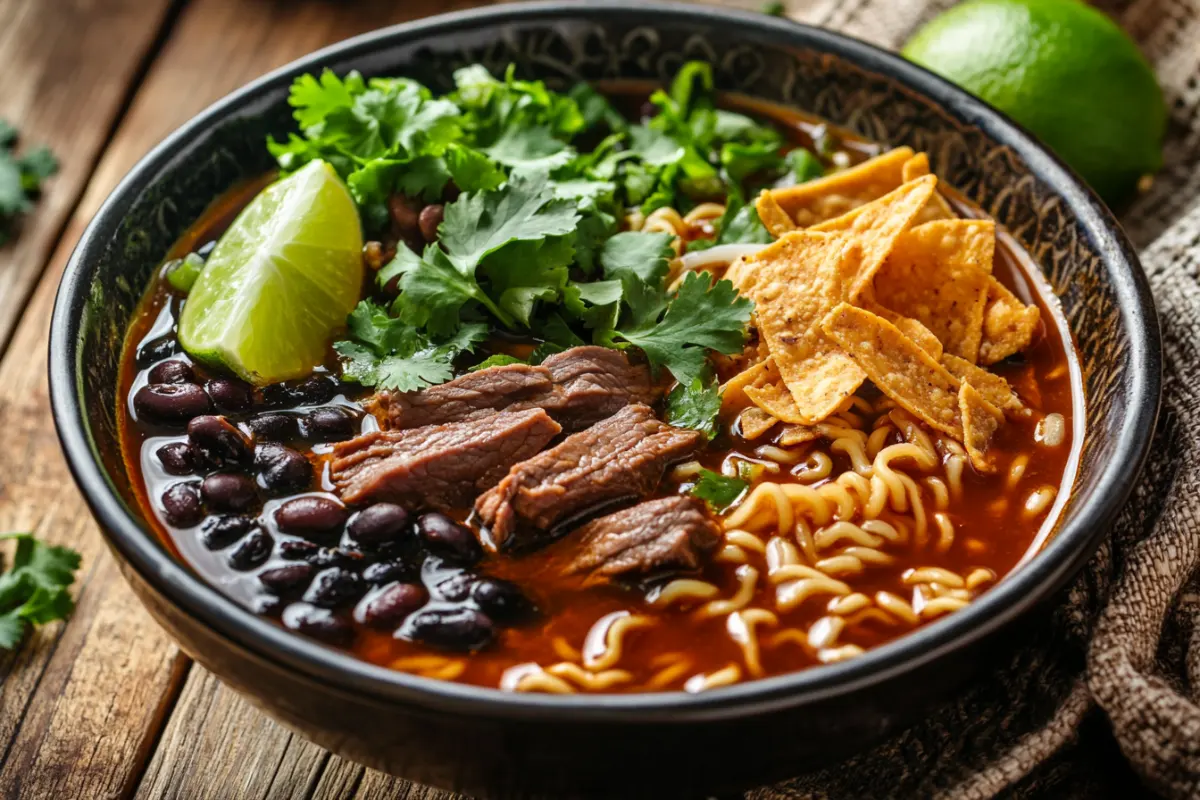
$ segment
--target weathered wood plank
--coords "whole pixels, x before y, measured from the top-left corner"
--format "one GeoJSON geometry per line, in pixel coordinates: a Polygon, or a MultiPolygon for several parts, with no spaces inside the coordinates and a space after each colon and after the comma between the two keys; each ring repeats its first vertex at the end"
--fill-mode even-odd
{"type": "Polygon", "coordinates": [[[21,130],[25,143],[48,145],[61,159],[60,173],[51,180],[35,211],[20,223],[19,237],[0,249],[0,349],[1,353],[55,245],[64,224],[92,172],[98,157],[174,0],[116,0],[101,3],[84,0],[9,0],[0,3],[0,62],[3,66],[3,79],[0,83],[0,116],[21,130]]]}

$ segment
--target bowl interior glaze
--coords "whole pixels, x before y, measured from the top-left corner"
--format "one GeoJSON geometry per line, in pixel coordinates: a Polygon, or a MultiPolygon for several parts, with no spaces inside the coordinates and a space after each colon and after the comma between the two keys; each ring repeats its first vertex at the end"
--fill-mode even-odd
{"type": "Polygon", "coordinates": [[[63,279],[52,328],[51,377],[55,415],[72,469],[114,546],[131,565],[188,611],[229,636],[311,673],[365,690],[425,702],[434,697],[536,715],[570,708],[574,714],[726,713],[733,706],[797,701],[804,696],[837,694],[960,646],[1007,621],[1062,583],[1089,555],[1131,487],[1147,449],[1158,402],[1160,348],[1152,301],[1135,256],[1107,209],[1057,161],[1001,115],[925,71],[862,43],[766,16],[643,3],[508,6],[454,15],[370,34],[327,49],[267,76],[203,112],[144,159],[115,191],[84,235],[63,279]],[[562,82],[633,77],[665,82],[690,58],[713,63],[717,87],[798,108],[889,146],[906,144],[929,153],[933,170],[999,221],[1030,252],[1058,296],[1083,366],[1088,430],[1075,487],[1056,535],[1039,556],[968,608],[853,661],[693,696],[668,695],[602,699],[513,697],[492,690],[438,683],[378,668],[284,633],[237,607],[171,559],[142,522],[121,459],[115,419],[118,360],[126,326],[151,273],[175,240],[220,192],[273,166],[263,144],[266,135],[284,137],[294,127],[285,98],[294,75],[320,69],[413,77],[446,90],[454,68],[478,61],[499,72],[512,61],[523,76],[562,82]]]}

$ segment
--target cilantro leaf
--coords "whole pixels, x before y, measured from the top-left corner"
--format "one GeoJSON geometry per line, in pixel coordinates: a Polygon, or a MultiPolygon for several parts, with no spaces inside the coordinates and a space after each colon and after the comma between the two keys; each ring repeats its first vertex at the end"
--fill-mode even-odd
{"type": "Polygon", "coordinates": [[[720,513],[735,503],[743,496],[749,485],[747,481],[734,477],[728,477],[710,470],[702,469],[698,479],[690,490],[690,494],[705,501],[714,512],[720,513]]]}
{"type": "Polygon", "coordinates": [[[484,150],[489,157],[505,166],[517,169],[548,172],[563,166],[570,162],[575,156],[574,149],[554,136],[548,128],[541,126],[534,126],[525,128],[509,127],[501,135],[494,144],[484,150]]]}
{"type": "Polygon", "coordinates": [[[768,0],[768,2],[764,2],[761,8],[761,13],[771,16],[781,17],[786,15],[786,8],[783,2],[779,0],[768,0]]]}
{"type": "Polygon", "coordinates": [[[718,434],[718,417],[721,407],[721,397],[716,380],[703,381],[700,377],[688,384],[679,384],[668,394],[666,408],[666,421],[678,427],[690,428],[702,432],[710,441],[718,434]]]}
{"type": "Polygon", "coordinates": [[[0,649],[11,650],[18,645],[28,625],[43,624],[67,617],[75,606],[68,590],[73,581],[81,560],[80,554],[68,548],[46,545],[27,533],[0,534],[0,540],[11,539],[17,543],[9,571],[0,576],[0,649]]]}
{"type": "Polygon", "coordinates": [[[33,149],[18,157],[12,151],[17,139],[17,131],[9,124],[0,119],[0,246],[7,240],[12,223],[18,216],[31,210],[34,198],[39,194],[42,183],[58,170],[58,161],[49,150],[43,147],[33,149]]]}
{"type": "Polygon", "coordinates": [[[671,245],[673,236],[668,233],[623,232],[610,237],[601,248],[599,259],[605,278],[623,280],[632,279],[648,285],[660,286],[668,271],[669,261],[674,255],[671,245]]]}
{"type": "Polygon", "coordinates": [[[645,317],[634,327],[617,331],[616,336],[643,350],[653,368],[666,367],[681,384],[690,385],[700,376],[707,362],[707,350],[711,349],[724,354],[734,354],[742,348],[753,304],[749,299],[739,297],[730,281],[722,280],[712,284],[710,275],[694,273],[688,273],[660,319],[655,315],[645,317]]]}
{"type": "Polygon", "coordinates": [[[470,367],[468,371],[477,371],[498,366],[505,366],[513,364],[522,364],[527,363],[520,359],[510,355],[501,353],[497,353],[490,356],[486,359],[478,364],[470,367]]]}
{"type": "Polygon", "coordinates": [[[779,184],[790,185],[801,183],[824,176],[824,168],[817,156],[805,148],[797,147],[787,153],[784,157],[788,167],[788,172],[779,184]]]}
{"type": "Polygon", "coordinates": [[[754,204],[743,204],[736,195],[732,194],[727,198],[724,215],[714,224],[716,235],[713,239],[696,239],[688,245],[689,252],[702,250],[719,244],[740,243],[758,243],[767,244],[775,240],[761,222],[754,204]]]}

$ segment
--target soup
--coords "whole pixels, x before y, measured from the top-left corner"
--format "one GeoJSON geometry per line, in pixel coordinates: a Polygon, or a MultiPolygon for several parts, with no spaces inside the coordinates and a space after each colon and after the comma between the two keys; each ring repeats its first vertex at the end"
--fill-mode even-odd
{"type": "Polygon", "coordinates": [[[398,671],[520,692],[698,691],[851,658],[967,605],[1040,549],[1071,486],[1083,415],[1078,369],[1056,305],[1014,240],[929,173],[927,158],[904,147],[888,151],[794,112],[737,97],[714,97],[706,65],[687,64],[668,92],[623,83],[562,93],[473,67],[456,74],[457,91],[441,99],[411,81],[304,76],[292,90],[302,133],[270,146],[283,171],[230,190],[181,239],[153,279],[126,341],[119,413],[126,461],[149,520],[171,551],[235,601],[291,630],[398,671]]]}

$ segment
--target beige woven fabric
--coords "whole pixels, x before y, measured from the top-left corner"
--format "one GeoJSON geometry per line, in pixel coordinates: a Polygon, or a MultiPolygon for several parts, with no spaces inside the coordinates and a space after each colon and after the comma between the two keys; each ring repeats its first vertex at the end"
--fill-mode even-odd
{"type": "MultiPolygon", "coordinates": [[[[1023,647],[1012,658],[975,680],[958,699],[874,750],[822,772],[750,794],[753,800],[820,797],[843,798],[1133,797],[1153,794],[1200,799],[1200,281],[1200,0],[1109,0],[1097,3],[1137,38],[1161,78],[1172,114],[1163,169],[1150,190],[1121,216],[1140,253],[1161,312],[1165,349],[1163,405],[1151,462],[1109,540],[1053,609],[1033,615],[1021,632],[1023,647]]],[[[902,43],[921,23],[952,4],[952,0],[790,0],[788,13],[795,19],[844,31],[889,48],[902,43]]]]}

